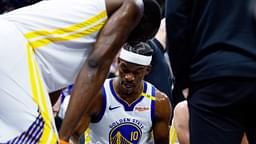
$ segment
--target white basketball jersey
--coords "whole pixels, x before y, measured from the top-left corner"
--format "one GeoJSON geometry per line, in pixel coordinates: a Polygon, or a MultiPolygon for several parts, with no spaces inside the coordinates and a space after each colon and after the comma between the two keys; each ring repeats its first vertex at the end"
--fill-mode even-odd
{"type": "Polygon", "coordinates": [[[104,84],[102,89],[103,97],[103,104],[100,116],[95,119],[90,123],[89,128],[87,132],[84,137],[85,143],[94,144],[115,144],[119,143],[126,144],[153,144],[154,142],[152,132],[152,125],[154,118],[154,112],[155,96],[156,90],[154,86],[148,82],[144,82],[144,89],[142,95],[130,105],[123,100],[118,96],[114,90],[113,85],[113,79],[107,79],[104,84]]]}
{"type": "Polygon", "coordinates": [[[45,0],[33,5],[19,9],[9,13],[4,14],[2,17],[10,22],[14,23],[27,40],[30,47],[34,49],[36,58],[40,68],[44,80],[50,92],[64,87],[73,83],[78,73],[88,54],[96,41],[97,35],[104,25],[107,19],[107,15],[105,3],[105,0],[45,0]]]}

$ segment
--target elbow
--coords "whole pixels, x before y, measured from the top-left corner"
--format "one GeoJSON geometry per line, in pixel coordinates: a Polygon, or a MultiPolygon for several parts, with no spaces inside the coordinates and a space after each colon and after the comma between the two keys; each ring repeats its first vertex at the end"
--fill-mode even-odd
{"type": "Polygon", "coordinates": [[[85,68],[89,69],[87,70],[90,71],[92,73],[102,72],[110,66],[112,62],[112,59],[108,58],[101,57],[97,56],[99,57],[88,57],[88,58],[85,63],[86,64],[85,68]]]}
{"type": "Polygon", "coordinates": [[[93,59],[87,58],[80,72],[79,76],[78,76],[81,81],[82,79],[82,85],[86,85],[90,84],[95,81],[97,76],[96,76],[99,70],[100,64],[99,66],[99,61],[97,59],[93,59]]]}
{"type": "Polygon", "coordinates": [[[100,60],[96,58],[90,58],[90,57],[86,60],[86,64],[89,69],[97,69],[98,68],[100,64],[100,60]]]}

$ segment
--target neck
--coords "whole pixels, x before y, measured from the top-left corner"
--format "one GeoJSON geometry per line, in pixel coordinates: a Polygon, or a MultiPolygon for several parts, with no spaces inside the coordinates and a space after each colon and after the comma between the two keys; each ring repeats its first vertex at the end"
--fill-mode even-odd
{"type": "Polygon", "coordinates": [[[128,94],[123,90],[122,89],[120,85],[120,83],[118,79],[115,79],[113,85],[116,92],[118,96],[128,103],[129,104],[133,103],[136,100],[140,97],[142,92],[143,92],[144,87],[143,82],[140,83],[136,89],[135,87],[135,89],[132,93],[128,94]]]}

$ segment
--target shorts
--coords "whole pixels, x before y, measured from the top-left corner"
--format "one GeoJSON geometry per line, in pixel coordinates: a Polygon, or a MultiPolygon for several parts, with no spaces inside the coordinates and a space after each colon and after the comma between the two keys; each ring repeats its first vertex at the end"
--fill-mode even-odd
{"type": "Polygon", "coordinates": [[[216,144],[240,144],[242,139],[243,133],[248,129],[256,129],[256,120],[255,116],[256,102],[256,95],[255,91],[256,87],[256,79],[254,78],[223,77],[223,78],[214,79],[191,84],[193,86],[190,91],[190,96],[188,97],[188,101],[190,120],[190,144],[203,144],[207,143],[216,144]]]}
{"type": "Polygon", "coordinates": [[[57,143],[58,137],[54,123],[49,97],[47,92],[35,59],[33,48],[30,48],[26,40],[15,26],[15,25],[5,20],[0,18],[0,59],[0,109],[0,143],[57,143]]]}

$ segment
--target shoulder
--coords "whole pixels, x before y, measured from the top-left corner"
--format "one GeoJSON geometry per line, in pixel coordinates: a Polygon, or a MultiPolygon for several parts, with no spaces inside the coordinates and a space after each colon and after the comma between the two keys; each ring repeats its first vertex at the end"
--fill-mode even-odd
{"type": "Polygon", "coordinates": [[[156,90],[156,101],[160,102],[165,101],[169,101],[168,97],[167,96],[164,92],[162,92],[157,89],[156,90]]]}
{"type": "Polygon", "coordinates": [[[143,4],[143,0],[105,0],[106,6],[107,11],[109,15],[112,15],[115,11],[121,7],[126,7],[130,9],[135,12],[139,12],[142,13],[143,11],[144,6],[143,4]]]}
{"type": "Polygon", "coordinates": [[[175,106],[174,111],[175,114],[176,112],[177,111],[187,112],[187,106],[188,108],[187,101],[188,100],[185,100],[180,102],[175,106]]]}
{"type": "Polygon", "coordinates": [[[171,114],[172,110],[172,107],[170,103],[169,99],[166,94],[158,90],[156,90],[155,108],[156,117],[167,117],[165,118],[169,117],[168,118],[170,117],[172,113],[171,114]]]}
{"type": "Polygon", "coordinates": [[[182,122],[187,120],[189,116],[188,117],[189,112],[188,109],[187,100],[183,100],[185,101],[180,102],[175,106],[174,111],[174,118],[173,116],[175,124],[181,124],[182,122]]]}
{"type": "Polygon", "coordinates": [[[106,95],[104,93],[103,87],[102,87],[96,96],[94,101],[93,102],[90,114],[94,116],[97,115],[95,116],[99,115],[99,114],[102,110],[106,103],[106,95]]]}

